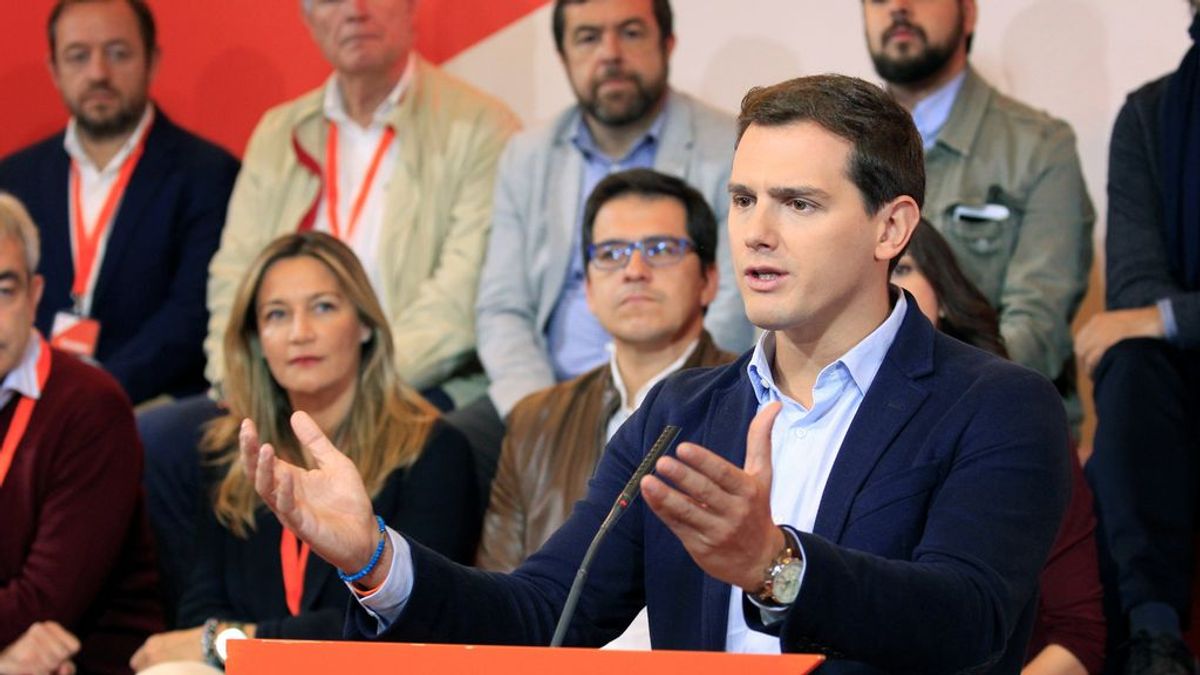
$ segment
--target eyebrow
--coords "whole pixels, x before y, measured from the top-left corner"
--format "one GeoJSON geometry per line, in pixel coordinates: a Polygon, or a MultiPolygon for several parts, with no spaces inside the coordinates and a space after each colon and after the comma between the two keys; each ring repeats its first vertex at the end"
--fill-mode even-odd
{"type": "MultiPolygon", "coordinates": [[[[585,23],[571,29],[570,33],[573,36],[584,31],[602,31],[610,26],[610,24],[596,23],[585,23]]],[[[633,26],[646,27],[650,24],[642,17],[634,17],[623,20],[614,26],[618,30],[633,26]]]]}
{"type": "MultiPolygon", "coordinates": [[[[337,299],[344,299],[344,294],[334,290],[322,291],[310,294],[300,299],[301,302],[308,302],[325,297],[331,297],[337,299]]],[[[285,305],[289,304],[289,300],[278,297],[273,297],[267,299],[258,306],[263,307],[270,305],[275,304],[285,305]]]]}
{"type": "MultiPolygon", "coordinates": [[[[801,198],[820,200],[828,200],[832,197],[828,192],[812,186],[785,186],[768,188],[767,195],[778,201],[788,201],[792,199],[801,198]]],[[[730,182],[726,190],[732,195],[737,194],[756,194],[755,190],[743,184],[730,182]]]]}

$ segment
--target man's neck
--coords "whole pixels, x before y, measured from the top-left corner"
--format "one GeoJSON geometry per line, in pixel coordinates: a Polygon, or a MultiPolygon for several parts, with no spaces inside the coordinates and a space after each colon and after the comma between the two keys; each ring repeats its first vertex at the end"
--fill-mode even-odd
{"type": "Polygon", "coordinates": [[[594,118],[588,113],[584,111],[584,119],[589,131],[596,146],[603,154],[612,159],[619,159],[625,157],[633,147],[647,132],[653,125],[664,105],[667,97],[665,93],[647,112],[644,116],[628,124],[619,126],[607,125],[594,118]]]}
{"type": "Polygon", "coordinates": [[[337,84],[347,116],[360,126],[366,128],[372,123],[376,111],[396,87],[405,72],[410,56],[404,56],[386,70],[360,73],[338,73],[337,84]]]}
{"type": "Polygon", "coordinates": [[[911,113],[918,103],[939,90],[950,82],[967,68],[968,63],[965,53],[960,56],[956,55],[943,68],[933,75],[919,82],[904,84],[888,83],[888,90],[899,104],[911,113]]]}
{"type": "Polygon", "coordinates": [[[698,329],[684,337],[662,344],[648,345],[625,343],[614,339],[614,356],[625,391],[625,400],[631,405],[636,404],[637,393],[651,380],[680,358],[699,337],[700,333],[698,329]]]}
{"type": "Polygon", "coordinates": [[[101,170],[105,169],[115,156],[119,153],[121,149],[137,130],[137,126],[119,135],[100,138],[92,137],[76,125],[76,133],[79,144],[84,153],[94,165],[101,170]]]}
{"type": "Polygon", "coordinates": [[[813,390],[817,377],[824,368],[844,355],[861,342],[886,320],[891,310],[890,295],[886,289],[850,305],[844,304],[832,309],[838,314],[830,320],[814,317],[804,325],[775,331],[775,352],[772,369],[775,384],[784,394],[808,408],[813,404],[813,390]]]}

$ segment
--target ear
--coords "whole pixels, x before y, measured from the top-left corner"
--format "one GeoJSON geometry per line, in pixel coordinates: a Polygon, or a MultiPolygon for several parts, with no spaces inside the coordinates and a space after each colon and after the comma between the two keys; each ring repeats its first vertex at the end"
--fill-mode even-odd
{"type": "Polygon", "coordinates": [[[40,303],[44,288],[44,277],[39,274],[35,274],[31,277],[30,286],[30,293],[33,306],[36,308],[40,303]]]}
{"type": "Polygon", "coordinates": [[[663,49],[666,61],[670,59],[676,44],[676,37],[673,35],[666,38],[663,42],[663,49]]]}
{"type": "Polygon", "coordinates": [[[594,295],[595,291],[591,279],[591,274],[589,269],[590,265],[585,264],[585,296],[589,310],[594,316],[596,313],[596,308],[597,300],[594,295]]]}
{"type": "Polygon", "coordinates": [[[156,47],[147,56],[147,85],[152,82],[155,76],[161,60],[161,49],[156,47]]]}
{"type": "Polygon", "coordinates": [[[978,14],[978,8],[976,0],[963,0],[962,4],[963,20],[963,32],[964,36],[974,34],[977,22],[978,14]]]}
{"type": "Polygon", "coordinates": [[[903,195],[882,206],[876,216],[876,244],[874,252],[874,260],[887,262],[901,255],[920,219],[920,208],[911,196],[903,195]]]}
{"type": "Polygon", "coordinates": [[[702,289],[700,298],[702,306],[706,308],[712,304],[719,289],[719,278],[718,269],[716,264],[702,266],[702,273],[704,276],[704,286],[702,289]]]}
{"type": "Polygon", "coordinates": [[[373,330],[366,325],[360,323],[360,343],[365,345],[372,339],[373,335],[373,330]]]}

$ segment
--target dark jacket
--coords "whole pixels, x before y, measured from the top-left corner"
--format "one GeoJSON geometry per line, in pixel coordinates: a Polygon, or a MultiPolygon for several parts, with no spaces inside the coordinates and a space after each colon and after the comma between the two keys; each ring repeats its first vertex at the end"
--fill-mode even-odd
{"type": "MultiPolygon", "coordinates": [[[[286,603],[280,556],[281,523],[262,506],[255,518],[255,529],[243,540],[219,524],[211,508],[205,509],[191,581],[180,602],[178,626],[187,628],[203,624],[208,617],[257,624],[257,638],[336,639],[341,636],[350,593],[331,565],[315,554],[310,554],[305,571],[300,613],[292,617],[286,603]]],[[[472,559],[479,535],[479,510],[470,448],[458,432],[440,422],[432,430],[420,458],[410,467],[393,471],[373,500],[375,511],[391,527],[409,534],[441,555],[466,564],[472,559]]]]}
{"type": "MultiPolygon", "coordinates": [[[[1063,514],[1069,489],[1067,426],[1062,404],[1052,385],[1038,374],[937,333],[909,297],[908,312],[842,443],[822,497],[813,532],[800,534],[806,562],[803,584],[793,609],[775,630],[785,651],[828,653],[822,673],[918,672],[925,674],[965,671],[1019,672],[1037,604],[1037,581],[1063,514]]],[[[610,442],[584,499],[546,545],[509,576],[456,567],[418,544],[413,544],[414,585],[403,612],[383,635],[390,640],[547,645],[580,560],[612,503],[666,423],[682,427],[679,440],[701,444],[741,467],[745,460],[746,431],[759,406],[746,370],[749,354],[726,366],[678,373],[657,386],[610,442]]],[[[618,636],[645,604],[648,608],[652,645],[659,649],[723,650],[727,633],[730,586],[703,574],[676,536],[638,499],[599,549],[566,643],[599,646],[618,636]]],[[[374,636],[377,620],[355,606],[351,626],[357,635],[374,636]]],[[[746,619],[755,628],[757,612],[747,612],[746,619]]],[[[789,479],[776,474],[775,485],[789,479]]]]}
{"type": "MultiPolygon", "coordinates": [[[[240,164],[228,152],[174,125],[162,111],[156,109],[153,125],[149,128],[145,149],[116,213],[94,289],[91,315],[102,324],[95,358],[117,379],[135,404],[164,393],[179,396],[205,389],[203,344],[207,321],[205,292],[209,262],[218,245],[228,202],[240,164]]],[[[26,205],[42,235],[39,271],[45,278],[45,289],[37,311],[36,327],[49,337],[56,312],[73,307],[70,295],[75,273],[71,245],[69,183],[70,159],[63,146],[63,132],[0,160],[0,189],[11,192],[26,205]]]]}
{"type": "MultiPolygon", "coordinates": [[[[567,518],[573,505],[586,495],[587,481],[593,474],[605,447],[608,421],[620,406],[620,396],[614,385],[610,365],[605,364],[578,377],[529,395],[515,406],[510,416],[487,512],[477,562],[480,568],[509,572],[541,547],[567,518]]],[[[680,369],[721,365],[735,359],[735,355],[719,350],[708,333],[703,331],[698,345],[680,369]]]]}
{"type": "Polygon", "coordinates": [[[1108,191],[1108,213],[1106,243],[1106,306],[1109,310],[1146,307],[1166,297],[1171,300],[1178,328],[1178,345],[1187,348],[1200,348],[1200,292],[1187,292],[1172,275],[1163,222],[1162,187],[1159,159],[1159,131],[1160,103],[1168,79],[1164,77],[1143,86],[1129,95],[1116,120],[1110,145],[1108,191]]]}

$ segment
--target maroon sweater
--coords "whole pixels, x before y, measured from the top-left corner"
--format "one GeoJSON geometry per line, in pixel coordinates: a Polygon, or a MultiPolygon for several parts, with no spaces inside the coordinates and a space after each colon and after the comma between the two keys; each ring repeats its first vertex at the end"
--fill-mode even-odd
{"type": "MultiPolygon", "coordinates": [[[[0,648],[12,642],[35,621],[56,620],[79,637],[83,647],[74,660],[81,673],[129,673],[129,657],[149,635],[162,630],[153,552],[145,516],[141,484],[143,458],[130,404],[110,375],[55,350],[50,374],[0,492],[0,648]]],[[[14,396],[0,412],[0,437],[8,430],[19,397],[14,396]]]]}

